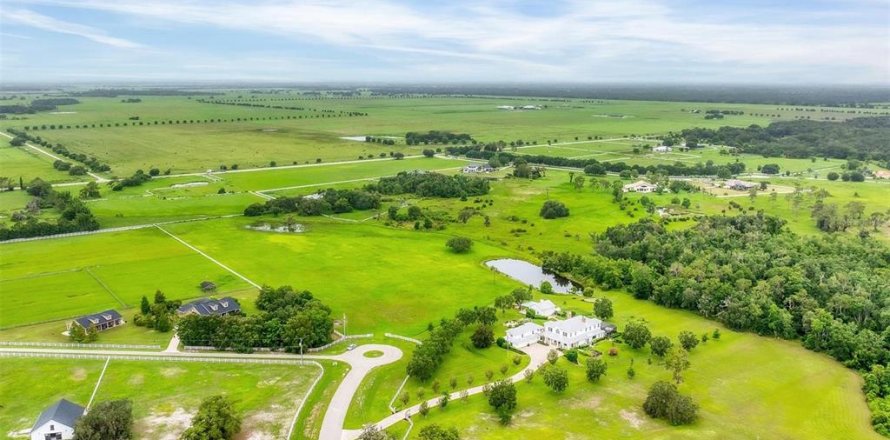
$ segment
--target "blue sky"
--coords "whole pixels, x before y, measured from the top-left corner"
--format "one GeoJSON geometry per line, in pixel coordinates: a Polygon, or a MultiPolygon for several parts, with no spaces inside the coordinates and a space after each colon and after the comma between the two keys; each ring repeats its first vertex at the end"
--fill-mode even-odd
{"type": "Polygon", "coordinates": [[[693,0],[414,1],[170,0],[3,0],[0,11],[0,77],[4,82],[251,81],[463,82],[590,82],[890,84],[890,0],[697,1],[693,0]]]}

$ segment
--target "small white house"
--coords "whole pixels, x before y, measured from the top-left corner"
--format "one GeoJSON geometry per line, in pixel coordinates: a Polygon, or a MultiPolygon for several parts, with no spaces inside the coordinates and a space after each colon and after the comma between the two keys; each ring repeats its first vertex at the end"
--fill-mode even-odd
{"type": "Polygon", "coordinates": [[[487,164],[478,164],[474,163],[468,165],[463,168],[462,172],[466,174],[479,173],[489,173],[494,171],[494,168],[487,164]]]}
{"type": "Polygon", "coordinates": [[[508,342],[515,348],[522,348],[537,342],[539,341],[543,332],[544,328],[537,324],[529,322],[508,330],[505,339],[508,342]]]}
{"type": "Polygon", "coordinates": [[[622,187],[623,192],[628,192],[649,193],[657,191],[659,185],[640,180],[631,184],[627,184],[622,187]]]}
{"type": "Polygon", "coordinates": [[[576,316],[565,320],[555,321],[545,323],[542,338],[543,342],[548,345],[563,349],[567,349],[589,345],[595,341],[602,338],[606,335],[600,320],[581,316],[576,316]]]}
{"type": "Polygon", "coordinates": [[[672,147],[668,146],[660,145],[655,147],[654,148],[653,146],[652,151],[656,153],[667,153],[672,151],[672,147]]]}
{"type": "Polygon", "coordinates": [[[503,110],[514,110],[514,106],[508,105],[500,105],[496,107],[498,108],[496,109],[503,110]]]}
{"type": "Polygon", "coordinates": [[[536,302],[532,301],[525,302],[521,304],[524,309],[533,311],[536,316],[549,317],[559,312],[560,310],[552,301],[545,299],[536,302]]]}
{"type": "Polygon", "coordinates": [[[73,439],[74,435],[74,428],[78,419],[84,415],[85,409],[79,405],[73,403],[64,399],[62,399],[42,412],[32,429],[30,435],[31,440],[66,440],[73,439]]]}
{"type": "Polygon", "coordinates": [[[741,191],[746,191],[759,186],[759,184],[751,182],[735,179],[730,179],[726,181],[724,186],[731,189],[741,191]]]}

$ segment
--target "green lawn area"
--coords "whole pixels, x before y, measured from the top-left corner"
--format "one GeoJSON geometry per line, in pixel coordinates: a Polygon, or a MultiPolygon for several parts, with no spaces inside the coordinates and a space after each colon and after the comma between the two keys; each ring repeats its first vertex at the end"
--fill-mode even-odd
{"type": "MultiPolygon", "coordinates": [[[[868,410],[861,395],[859,377],[827,357],[803,349],[797,342],[770,339],[731,331],[721,327],[722,337],[697,347],[690,356],[691,365],[680,387],[681,392],[691,395],[700,406],[700,418],[695,424],[684,427],[672,427],[663,422],[650,419],[640,408],[648,388],[655,380],[670,380],[670,375],[655,358],[650,365],[648,348],[636,351],[620,344],[617,358],[607,357],[609,371],[598,384],[586,382],[583,366],[573,365],[563,359],[558,362],[570,372],[570,387],[561,395],[548,390],[538,374],[531,384],[517,384],[518,404],[511,427],[501,427],[483,397],[477,395],[467,402],[455,401],[444,410],[434,408],[426,418],[416,416],[412,438],[416,438],[420,427],[432,423],[458,427],[463,436],[481,439],[534,438],[582,438],[747,439],[754,438],[861,439],[880,438],[870,427],[868,410]],[[634,380],[624,375],[632,359],[636,373],[634,380]]],[[[646,318],[654,335],[665,335],[675,340],[679,331],[688,329],[697,333],[710,332],[719,325],[688,312],[665,309],[651,303],[637,300],[622,292],[605,293],[614,302],[619,327],[631,316],[646,318]]],[[[590,304],[573,298],[567,308],[590,313],[590,304]]],[[[606,352],[611,344],[603,341],[597,348],[606,352]]],[[[400,423],[393,431],[403,430],[406,425],[400,423]]]]}
{"type": "Polygon", "coordinates": [[[204,280],[213,281],[218,287],[218,294],[243,290],[251,286],[158,230],[150,228],[145,229],[30,242],[1,244],[3,257],[0,265],[0,326],[7,327],[73,317],[82,314],[115,308],[121,311],[138,305],[142,295],[151,296],[157,290],[163,291],[169,299],[186,299],[202,296],[198,284],[204,280]]]}
{"type": "Polygon", "coordinates": [[[8,146],[8,140],[4,136],[0,140],[0,176],[7,177],[13,180],[13,183],[18,187],[19,177],[26,183],[38,177],[52,183],[86,180],[89,176],[72,176],[65,172],[60,171],[53,168],[53,159],[26,147],[14,147],[8,146]]]}
{"type": "MultiPolygon", "coordinates": [[[[215,363],[111,360],[95,397],[97,401],[129,398],[133,403],[134,429],[137,438],[146,439],[172,438],[186,429],[201,400],[214,394],[226,394],[243,417],[241,436],[245,438],[281,438],[286,433],[293,415],[317,374],[317,367],[290,365],[254,365],[215,363]]],[[[62,397],[86,406],[104,363],[99,360],[28,359],[9,358],[0,362],[3,374],[0,378],[0,397],[5,409],[0,416],[1,436],[13,430],[29,428],[42,409],[62,397]]]]}
{"type": "MultiPolygon", "coordinates": [[[[164,350],[173,336],[173,332],[162,333],[132,324],[132,316],[124,312],[125,325],[101,332],[97,341],[98,344],[158,345],[164,350]]],[[[66,321],[53,321],[51,322],[15,327],[0,330],[0,341],[31,342],[46,342],[67,343],[71,342],[68,337],[61,333],[66,330],[66,321]]]]}

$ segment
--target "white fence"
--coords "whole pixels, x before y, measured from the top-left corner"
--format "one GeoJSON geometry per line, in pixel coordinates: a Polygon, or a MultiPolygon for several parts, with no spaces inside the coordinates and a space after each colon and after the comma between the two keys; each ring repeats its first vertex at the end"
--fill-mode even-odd
{"type": "Polygon", "coordinates": [[[388,337],[402,340],[413,343],[419,345],[423,344],[421,343],[423,342],[417,339],[399,335],[390,333],[385,333],[385,336],[388,337]]]}
{"type": "Polygon", "coordinates": [[[269,364],[292,365],[312,364],[317,365],[317,361],[309,360],[302,361],[298,359],[276,359],[254,358],[215,357],[203,356],[199,357],[177,356],[161,356],[116,354],[112,355],[102,354],[78,353],[27,352],[0,352],[0,357],[41,358],[68,359],[106,360],[110,358],[117,360],[144,361],[183,362],[221,363],[244,364],[269,364]]]}
{"type": "Polygon", "coordinates": [[[37,342],[4,341],[0,341],[0,346],[36,347],[76,348],[87,348],[96,349],[100,348],[111,349],[161,349],[161,346],[157,345],[142,345],[120,344],[95,344],[73,343],[59,343],[37,342]]]}
{"type": "Polygon", "coordinates": [[[372,334],[364,334],[362,335],[349,335],[338,339],[330,343],[320,347],[312,348],[307,349],[307,352],[312,353],[318,352],[326,349],[343,342],[353,339],[365,338],[369,338],[375,336],[372,334]]]}
{"type": "MultiPolygon", "coordinates": [[[[224,350],[218,350],[217,348],[210,346],[183,346],[184,350],[187,351],[203,352],[222,351],[232,352],[236,350],[232,348],[228,348],[224,350]]],[[[283,349],[273,349],[266,347],[256,347],[251,350],[257,352],[276,352],[283,351],[283,349]]]]}

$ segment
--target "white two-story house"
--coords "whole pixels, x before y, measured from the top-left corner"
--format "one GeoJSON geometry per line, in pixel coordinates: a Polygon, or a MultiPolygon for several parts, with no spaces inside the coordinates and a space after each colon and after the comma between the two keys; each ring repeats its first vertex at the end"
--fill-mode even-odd
{"type": "Polygon", "coordinates": [[[595,341],[604,337],[606,334],[601,321],[597,319],[580,316],[576,316],[565,320],[546,322],[544,325],[544,329],[541,339],[545,344],[559,348],[566,349],[589,345],[595,341]]]}

